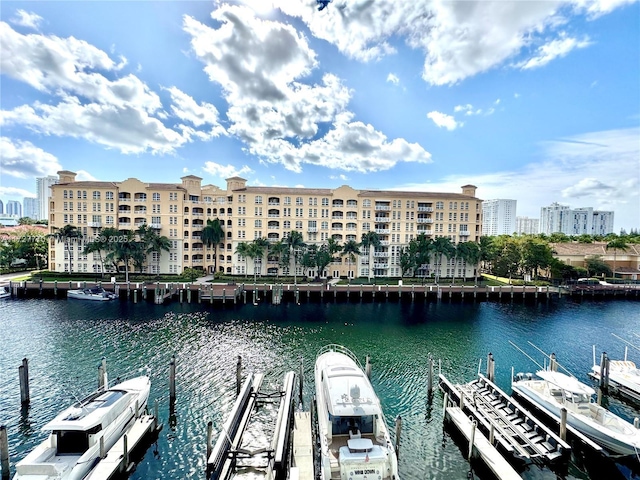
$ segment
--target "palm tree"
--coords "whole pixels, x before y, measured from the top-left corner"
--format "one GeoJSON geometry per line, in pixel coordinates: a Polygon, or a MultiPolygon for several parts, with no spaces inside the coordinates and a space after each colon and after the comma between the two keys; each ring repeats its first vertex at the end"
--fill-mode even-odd
{"type": "Polygon", "coordinates": [[[133,231],[129,230],[124,230],[119,232],[119,234],[116,238],[118,241],[111,242],[110,252],[107,256],[108,260],[113,261],[116,266],[118,262],[123,262],[125,267],[125,281],[129,282],[129,263],[138,253],[141,249],[140,246],[140,242],[137,242],[133,231]]]}
{"type": "Polygon", "coordinates": [[[104,276],[104,263],[102,255],[102,251],[106,251],[109,245],[107,239],[109,238],[101,234],[92,241],[87,244],[84,249],[83,254],[86,255],[96,253],[98,254],[100,264],[101,268],[101,278],[105,277],[104,276]]]}
{"type": "Polygon", "coordinates": [[[356,255],[360,255],[359,244],[354,240],[349,240],[343,245],[342,249],[341,254],[347,256],[348,264],[348,273],[347,275],[349,283],[351,278],[350,273],[350,266],[352,262],[355,263],[356,259],[356,255]]]}
{"type": "Polygon", "coordinates": [[[616,269],[617,251],[622,250],[623,252],[627,250],[628,246],[627,242],[622,238],[614,238],[606,244],[606,250],[614,249],[614,254],[613,276],[615,279],[616,273],[616,269]]]}
{"type": "Polygon", "coordinates": [[[260,238],[254,239],[253,244],[256,245],[256,250],[259,254],[258,258],[262,259],[261,260],[260,265],[260,271],[261,275],[263,274],[262,269],[263,264],[266,263],[264,260],[265,253],[267,252],[270,244],[267,238],[262,237],[260,238]]]}
{"type": "MultiPolygon", "coordinates": [[[[431,261],[431,257],[433,252],[433,240],[425,235],[423,232],[416,237],[415,241],[410,242],[410,253],[415,255],[415,268],[418,270],[422,269],[426,273],[428,272],[431,261]]],[[[424,285],[425,275],[423,274],[422,278],[424,285]]]]}
{"type": "Polygon", "coordinates": [[[224,239],[224,233],[221,221],[217,218],[213,220],[207,220],[207,225],[203,228],[202,232],[201,237],[203,244],[209,247],[214,246],[214,268],[213,266],[214,274],[217,269],[217,247],[220,242],[224,239]]]}
{"type": "Polygon", "coordinates": [[[250,257],[250,244],[246,242],[241,242],[237,245],[235,253],[245,259],[245,276],[248,272],[247,271],[248,268],[247,263],[247,258],[250,257]]]}
{"type": "Polygon", "coordinates": [[[162,251],[170,252],[172,244],[171,240],[165,236],[160,235],[154,231],[145,241],[146,253],[157,253],[157,275],[161,274],[160,273],[160,259],[162,251]]]}
{"type": "MultiPolygon", "coordinates": [[[[278,266],[283,268],[289,264],[289,260],[288,256],[289,248],[287,244],[282,240],[278,240],[280,241],[274,243],[270,243],[268,249],[268,254],[274,256],[278,258],[278,266]]],[[[279,273],[279,268],[276,270],[278,271],[277,276],[279,273]]]]}
{"type": "Polygon", "coordinates": [[[452,243],[449,237],[439,237],[434,240],[433,245],[433,250],[435,262],[435,267],[436,271],[435,280],[438,284],[440,278],[440,274],[442,261],[442,257],[444,256],[448,259],[454,255],[454,251],[455,247],[452,243]]]}
{"type": "Polygon", "coordinates": [[[302,234],[298,231],[292,230],[289,234],[284,240],[289,248],[290,261],[292,262],[293,266],[294,280],[294,284],[297,284],[296,265],[296,250],[297,250],[306,246],[303,240],[302,234]]]}
{"type": "Polygon", "coordinates": [[[362,237],[361,245],[363,248],[368,249],[368,259],[369,263],[368,274],[368,279],[370,283],[373,276],[373,254],[374,248],[380,246],[381,244],[379,237],[377,233],[373,231],[368,232],[363,234],[362,237]]]}
{"type": "Polygon", "coordinates": [[[69,273],[72,273],[72,253],[69,247],[70,242],[78,240],[82,238],[83,236],[81,232],[75,226],[67,224],[63,227],[56,230],[52,235],[55,240],[64,244],[65,249],[68,253],[69,265],[69,273]]]}
{"type": "MultiPolygon", "coordinates": [[[[457,247],[457,252],[463,263],[463,271],[466,271],[466,265],[473,265],[477,267],[477,265],[480,259],[480,248],[478,244],[474,242],[466,242],[460,243],[457,247]]],[[[477,281],[477,275],[474,274],[474,281],[477,281]]]]}

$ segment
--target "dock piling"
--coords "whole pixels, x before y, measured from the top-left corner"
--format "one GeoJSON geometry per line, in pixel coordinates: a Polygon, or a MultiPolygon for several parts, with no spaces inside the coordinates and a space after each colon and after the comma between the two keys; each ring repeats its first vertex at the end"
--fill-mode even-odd
{"type": "Polygon", "coordinates": [[[106,456],[105,446],[104,441],[104,436],[103,434],[100,438],[99,447],[99,453],[100,459],[104,459],[106,456]]]}
{"type": "Polygon", "coordinates": [[[300,404],[303,404],[303,387],[304,369],[304,365],[302,357],[301,359],[300,365],[299,380],[299,400],[300,404]]]}
{"type": "Polygon", "coordinates": [[[371,364],[371,360],[370,355],[366,355],[365,373],[370,380],[371,376],[371,368],[372,370],[371,364]]]}
{"type": "Polygon", "coordinates": [[[128,471],[129,467],[129,460],[128,441],[127,434],[124,434],[123,439],[123,469],[124,471],[128,471]]]}
{"type": "Polygon", "coordinates": [[[169,392],[170,400],[170,404],[174,404],[176,397],[176,384],[175,386],[176,378],[176,359],[175,354],[171,356],[170,365],[170,373],[169,384],[170,394],[169,392]]]}
{"type": "Polygon", "coordinates": [[[443,402],[443,417],[447,418],[446,417],[446,410],[448,406],[448,392],[445,391],[444,393],[443,402]]]}
{"type": "Polygon", "coordinates": [[[640,429],[640,417],[635,417],[634,420],[633,424],[636,429],[640,429]]]}
{"type": "Polygon", "coordinates": [[[429,353],[428,360],[428,368],[427,389],[428,397],[431,397],[433,392],[433,366],[434,364],[433,359],[431,353],[429,353]]]}
{"type": "Polygon", "coordinates": [[[600,385],[599,385],[601,390],[605,388],[605,375],[607,354],[603,351],[601,355],[600,370],[600,385]]]}
{"type": "Polygon", "coordinates": [[[24,405],[30,403],[30,396],[28,364],[28,359],[23,357],[22,364],[19,368],[20,391],[21,397],[21,403],[24,405]]]}
{"type": "Polygon", "coordinates": [[[561,439],[561,440],[566,441],[567,427],[567,409],[564,407],[561,408],[560,428],[559,435],[561,439]]]}
{"type": "Polygon", "coordinates": [[[239,354],[238,356],[236,368],[236,396],[239,395],[241,387],[242,381],[242,358],[239,354]]]}
{"type": "Polygon", "coordinates": [[[396,418],[395,425],[395,448],[396,454],[399,458],[400,439],[401,437],[402,425],[402,419],[400,415],[399,414],[396,418]]]}
{"type": "Polygon", "coordinates": [[[2,425],[4,426],[0,426],[0,461],[2,480],[9,479],[10,471],[8,439],[6,426],[2,425]]]}
{"type": "Polygon", "coordinates": [[[494,381],[495,369],[495,361],[492,353],[491,352],[488,354],[487,363],[487,373],[486,375],[488,379],[492,382],[494,381]]]}
{"type": "Polygon", "coordinates": [[[467,458],[468,461],[471,461],[472,458],[475,439],[475,435],[477,424],[478,423],[474,420],[471,425],[471,433],[469,442],[469,446],[467,458]]]}
{"type": "Polygon", "coordinates": [[[206,449],[206,460],[208,461],[209,457],[211,456],[212,446],[212,434],[213,422],[209,421],[207,425],[206,449]]]}

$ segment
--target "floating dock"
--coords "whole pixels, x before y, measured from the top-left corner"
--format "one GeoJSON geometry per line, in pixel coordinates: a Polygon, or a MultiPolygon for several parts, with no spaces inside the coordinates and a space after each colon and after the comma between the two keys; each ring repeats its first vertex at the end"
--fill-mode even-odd
{"type": "Polygon", "coordinates": [[[522,478],[513,467],[509,464],[489,441],[485,437],[482,433],[478,431],[459,407],[446,407],[445,412],[445,420],[451,421],[470,443],[473,442],[472,447],[470,444],[470,457],[479,456],[499,480],[522,480],[522,478]]]}
{"type": "Polygon", "coordinates": [[[444,376],[440,375],[440,384],[442,389],[448,392],[453,401],[460,405],[463,411],[471,415],[476,421],[483,432],[491,438],[493,444],[497,444],[501,450],[517,459],[526,463],[550,464],[568,461],[571,449],[570,445],[537,419],[519,403],[508,395],[482,374],[478,374],[478,379],[465,384],[451,385],[444,376]]]}
{"type": "Polygon", "coordinates": [[[293,480],[315,480],[314,467],[314,455],[311,425],[311,412],[295,412],[294,417],[293,440],[293,445],[291,455],[292,461],[292,465],[289,472],[289,477],[293,480]]]}
{"type": "Polygon", "coordinates": [[[94,468],[84,480],[108,480],[129,472],[133,469],[133,465],[130,461],[130,454],[137,449],[144,438],[150,434],[158,431],[157,422],[156,418],[151,415],[141,415],[133,424],[97,464],[94,468]]]}

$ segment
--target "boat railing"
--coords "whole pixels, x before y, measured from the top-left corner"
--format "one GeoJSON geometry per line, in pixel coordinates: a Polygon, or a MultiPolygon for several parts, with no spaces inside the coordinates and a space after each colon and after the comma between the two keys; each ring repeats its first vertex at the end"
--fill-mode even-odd
{"type": "Polygon", "coordinates": [[[358,358],[355,354],[345,347],[341,345],[337,344],[328,344],[321,348],[318,352],[316,358],[325,353],[331,352],[335,352],[340,353],[345,355],[355,362],[360,369],[364,371],[363,367],[358,358]]]}

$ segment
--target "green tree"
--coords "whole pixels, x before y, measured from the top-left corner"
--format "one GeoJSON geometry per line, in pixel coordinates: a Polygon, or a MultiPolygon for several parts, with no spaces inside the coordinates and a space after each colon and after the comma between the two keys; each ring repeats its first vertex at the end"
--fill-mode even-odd
{"type": "Polygon", "coordinates": [[[107,241],[107,237],[103,235],[98,235],[91,241],[86,244],[83,252],[85,256],[86,255],[93,254],[97,254],[98,256],[101,269],[101,277],[104,278],[104,260],[102,254],[102,252],[107,250],[109,245],[107,241]]]}
{"type": "Polygon", "coordinates": [[[205,246],[209,247],[214,246],[214,265],[213,270],[217,272],[217,248],[224,238],[224,233],[221,222],[218,217],[213,220],[207,220],[207,225],[203,228],[201,236],[202,241],[205,246]]]}
{"type": "Polygon", "coordinates": [[[374,231],[370,231],[362,235],[361,246],[368,251],[368,279],[370,283],[372,279],[374,271],[373,257],[373,253],[375,248],[380,246],[381,242],[378,234],[374,231]]]}
{"type": "Polygon", "coordinates": [[[628,244],[623,238],[617,237],[611,239],[606,245],[606,250],[608,251],[612,249],[614,253],[613,274],[614,279],[616,275],[616,270],[617,254],[618,250],[625,252],[628,248],[628,244]]]}
{"type": "Polygon", "coordinates": [[[415,238],[415,259],[414,261],[416,270],[423,272],[422,277],[424,284],[424,280],[429,271],[429,267],[431,263],[434,246],[433,240],[422,233],[415,238]]]}
{"type": "Polygon", "coordinates": [[[327,244],[323,244],[317,251],[315,257],[317,270],[318,272],[318,276],[321,277],[323,272],[332,261],[333,256],[330,252],[329,248],[327,244]]]}
{"type": "Polygon", "coordinates": [[[151,254],[156,253],[157,255],[157,274],[159,277],[160,271],[160,263],[162,251],[169,252],[171,248],[172,244],[171,240],[168,237],[159,235],[157,232],[153,231],[144,241],[146,248],[146,252],[151,254]]]}
{"type": "Polygon", "coordinates": [[[269,255],[277,258],[279,268],[278,269],[286,267],[289,263],[289,247],[284,241],[280,240],[270,244],[268,248],[268,253],[269,255]]]}
{"type": "Polygon", "coordinates": [[[250,258],[250,254],[254,252],[250,252],[250,244],[246,242],[241,242],[237,245],[235,253],[239,256],[243,257],[245,261],[245,275],[248,275],[248,271],[247,258],[250,258]]]}
{"type": "Polygon", "coordinates": [[[537,279],[539,269],[545,269],[550,266],[553,258],[553,253],[551,248],[547,242],[527,235],[521,242],[522,262],[522,266],[527,273],[532,273],[534,281],[537,279]]]}
{"type": "Polygon", "coordinates": [[[435,262],[435,271],[436,269],[435,279],[436,283],[439,283],[441,272],[442,258],[444,257],[448,259],[452,258],[455,254],[455,247],[451,241],[449,237],[439,237],[434,240],[433,245],[433,251],[435,262]]]}
{"type": "Polygon", "coordinates": [[[494,273],[499,276],[508,277],[511,282],[512,277],[518,273],[521,265],[522,257],[521,249],[519,243],[514,239],[507,235],[501,235],[493,239],[497,254],[494,263],[494,273]]]}
{"type": "Polygon", "coordinates": [[[582,234],[577,237],[577,241],[580,243],[585,243],[589,244],[593,243],[593,236],[588,234],[582,234]]]}
{"type": "Polygon", "coordinates": [[[308,269],[315,269],[317,266],[317,262],[318,246],[314,244],[307,246],[304,251],[300,259],[300,263],[303,268],[308,269]]]}
{"type": "Polygon", "coordinates": [[[492,264],[497,257],[497,250],[494,241],[495,237],[487,236],[482,236],[479,240],[480,258],[481,266],[484,270],[488,270],[493,272],[493,268],[492,264]]]}
{"type": "Polygon", "coordinates": [[[108,240],[111,240],[110,250],[106,258],[117,266],[121,261],[124,265],[125,269],[125,281],[129,282],[129,266],[135,255],[139,255],[140,249],[140,244],[136,239],[134,232],[130,230],[121,230],[118,235],[108,240]]]}
{"type": "Polygon", "coordinates": [[[64,244],[64,247],[67,253],[69,261],[69,273],[72,273],[72,263],[73,257],[72,252],[70,249],[70,244],[74,243],[83,238],[82,234],[75,226],[71,225],[66,225],[62,227],[57,229],[52,235],[56,242],[60,242],[64,244]]]}
{"type": "Polygon", "coordinates": [[[604,274],[606,277],[611,276],[612,271],[608,264],[603,260],[601,256],[593,255],[595,256],[590,256],[585,259],[585,264],[587,271],[587,276],[599,276],[604,274]]]}
{"type": "Polygon", "coordinates": [[[253,252],[257,255],[254,261],[254,271],[255,269],[255,260],[260,258],[260,274],[263,274],[262,270],[262,266],[265,262],[264,261],[265,252],[268,252],[269,242],[266,238],[258,238],[253,240],[252,245],[253,252]]]}
{"type": "MultiPolygon", "coordinates": [[[[464,242],[457,245],[457,253],[463,263],[463,271],[466,272],[466,265],[474,265],[474,271],[477,272],[477,266],[480,259],[480,248],[478,244],[474,242],[464,242]]],[[[477,274],[474,274],[474,281],[478,282],[477,281],[477,274]]]]}
{"type": "Polygon", "coordinates": [[[303,240],[303,237],[301,233],[295,230],[293,230],[289,232],[289,235],[283,240],[289,248],[289,256],[292,263],[292,267],[294,276],[294,284],[297,284],[296,266],[297,258],[301,250],[306,246],[303,240]]]}
{"type": "Polygon", "coordinates": [[[411,240],[409,244],[400,248],[400,257],[399,262],[401,273],[401,277],[404,277],[408,272],[412,272],[412,276],[416,277],[415,276],[417,270],[416,257],[416,252],[417,246],[415,240],[411,240]]]}
{"type": "Polygon", "coordinates": [[[343,246],[341,251],[341,255],[346,256],[348,264],[348,272],[347,274],[349,283],[351,278],[350,271],[351,263],[355,263],[357,255],[358,257],[360,254],[359,244],[354,240],[348,240],[343,246]]]}
{"type": "Polygon", "coordinates": [[[567,235],[561,232],[556,232],[551,234],[550,234],[548,238],[549,242],[554,243],[569,243],[572,239],[567,235]]]}
{"type": "Polygon", "coordinates": [[[18,225],[33,225],[35,222],[32,218],[28,217],[22,217],[18,219],[18,225]]]}

